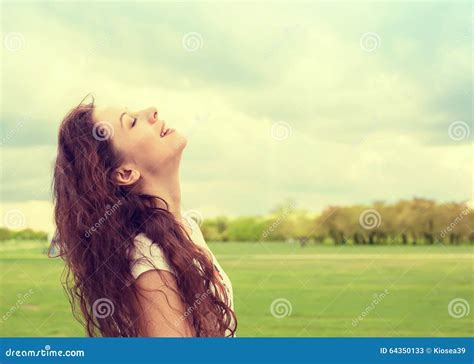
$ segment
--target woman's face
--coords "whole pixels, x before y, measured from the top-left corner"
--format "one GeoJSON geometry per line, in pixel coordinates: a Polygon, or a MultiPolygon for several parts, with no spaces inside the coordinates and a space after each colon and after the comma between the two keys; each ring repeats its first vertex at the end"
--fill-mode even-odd
{"type": "Polygon", "coordinates": [[[181,154],[187,142],[185,137],[165,122],[159,119],[158,111],[154,106],[140,111],[133,111],[126,108],[108,107],[96,107],[93,112],[94,130],[94,137],[101,140],[110,138],[114,149],[123,159],[123,167],[128,168],[135,168],[141,176],[156,175],[169,172],[171,168],[176,168],[179,164],[181,154]]]}

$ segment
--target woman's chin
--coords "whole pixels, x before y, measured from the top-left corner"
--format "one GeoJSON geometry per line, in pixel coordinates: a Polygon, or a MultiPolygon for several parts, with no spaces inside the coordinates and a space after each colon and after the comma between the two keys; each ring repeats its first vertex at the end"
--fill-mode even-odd
{"type": "Polygon", "coordinates": [[[173,147],[178,151],[181,151],[186,147],[187,143],[187,138],[183,135],[176,131],[167,137],[172,138],[173,147]]]}

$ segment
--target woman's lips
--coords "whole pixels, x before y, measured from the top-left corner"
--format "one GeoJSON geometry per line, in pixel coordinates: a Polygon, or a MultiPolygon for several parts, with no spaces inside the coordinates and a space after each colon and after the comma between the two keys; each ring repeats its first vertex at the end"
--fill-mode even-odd
{"type": "Polygon", "coordinates": [[[167,136],[175,131],[175,129],[170,128],[166,128],[168,129],[165,129],[163,133],[161,135],[162,138],[167,136]]]}
{"type": "Polygon", "coordinates": [[[174,132],[176,130],[171,128],[167,130],[165,134],[165,136],[167,136],[174,132]]]}

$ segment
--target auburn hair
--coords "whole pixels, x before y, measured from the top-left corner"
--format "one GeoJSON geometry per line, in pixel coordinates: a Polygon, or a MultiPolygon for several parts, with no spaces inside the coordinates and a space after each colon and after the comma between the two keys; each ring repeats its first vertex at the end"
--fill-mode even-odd
{"type": "Polygon", "coordinates": [[[142,313],[136,303],[141,293],[133,282],[131,271],[132,258],[129,253],[133,248],[135,236],[142,232],[155,244],[159,245],[165,257],[176,272],[177,291],[187,309],[183,319],[188,320],[197,337],[220,337],[233,335],[237,327],[237,317],[229,306],[226,290],[216,274],[210,255],[192,241],[186,231],[169,210],[167,202],[158,196],[139,193],[136,186],[119,186],[114,182],[113,173],[121,163],[121,156],[114,150],[107,125],[95,125],[92,116],[95,106],[93,98],[90,102],[83,101],[66,115],[59,128],[57,157],[54,168],[53,189],[54,214],[56,230],[51,246],[65,262],[62,281],[70,302],[74,317],[83,324],[88,336],[123,337],[133,337],[140,336],[139,318],[142,313]]]}

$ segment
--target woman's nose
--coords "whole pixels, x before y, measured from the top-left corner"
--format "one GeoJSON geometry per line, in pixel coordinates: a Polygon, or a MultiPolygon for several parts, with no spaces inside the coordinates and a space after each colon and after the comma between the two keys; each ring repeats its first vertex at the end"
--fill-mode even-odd
{"type": "Polygon", "coordinates": [[[154,123],[158,120],[158,111],[156,107],[149,107],[146,112],[149,122],[154,123]]]}

